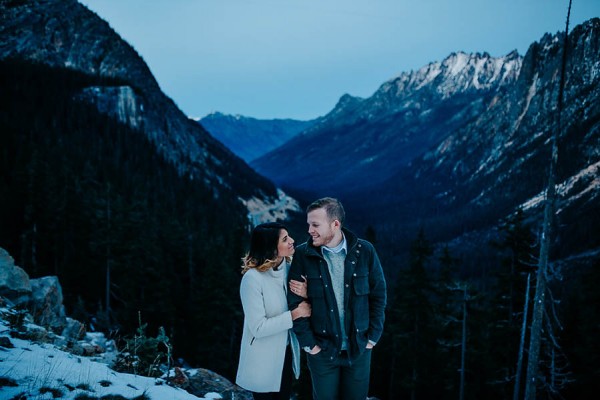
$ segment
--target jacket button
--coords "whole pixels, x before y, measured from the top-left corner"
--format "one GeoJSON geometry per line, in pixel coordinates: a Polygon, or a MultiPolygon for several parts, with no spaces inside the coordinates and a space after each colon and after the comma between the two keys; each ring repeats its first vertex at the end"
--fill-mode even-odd
{"type": "Polygon", "coordinates": [[[349,287],[349,284],[345,284],[345,287],[349,287]]]}
{"type": "Polygon", "coordinates": [[[359,254],[360,252],[360,250],[356,250],[356,253],[359,254]]]}
{"type": "Polygon", "coordinates": [[[324,330],[322,330],[323,333],[327,333],[326,332],[325,328],[324,330]]]}
{"type": "Polygon", "coordinates": [[[335,310],[331,309],[330,312],[333,312],[335,310]]]}
{"type": "Polygon", "coordinates": [[[323,286],[328,287],[328,285],[326,284],[323,286]]]}
{"type": "Polygon", "coordinates": [[[352,264],[356,264],[356,262],[354,261],[352,261],[352,264]]]}
{"type": "Polygon", "coordinates": [[[353,275],[355,278],[357,276],[355,272],[353,275]]]}

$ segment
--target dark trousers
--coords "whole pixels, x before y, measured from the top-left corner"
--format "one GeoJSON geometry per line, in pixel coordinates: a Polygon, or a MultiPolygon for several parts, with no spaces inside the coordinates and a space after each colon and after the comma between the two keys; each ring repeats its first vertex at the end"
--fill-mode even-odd
{"type": "Polygon", "coordinates": [[[289,345],[286,347],[286,351],[282,375],[280,390],[279,392],[274,392],[262,393],[252,392],[254,400],[289,400],[291,395],[292,382],[293,376],[292,359],[292,355],[291,348],[289,345]]]}
{"type": "Polygon", "coordinates": [[[342,355],[332,360],[324,356],[319,353],[315,355],[307,355],[308,366],[311,376],[314,400],[366,400],[368,395],[370,370],[371,354],[372,350],[366,350],[356,360],[350,363],[346,352],[342,352],[342,355]]]}

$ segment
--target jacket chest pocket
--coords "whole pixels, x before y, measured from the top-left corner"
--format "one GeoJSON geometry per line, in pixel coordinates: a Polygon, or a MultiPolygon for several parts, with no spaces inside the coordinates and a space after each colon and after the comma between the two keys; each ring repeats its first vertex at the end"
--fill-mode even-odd
{"type": "Polygon", "coordinates": [[[370,289],[368,271],[357,271],[353,276],[353,289],[354,293],[353,304],[352,304],[355,328],[361,331],[367,329],[369,322],[369,299],[370,289]]]}
{"type": "Polygon", "coordinates": [[[353,275],[353,284],[354,294],[357,296],[364,296],[370,294],[369,278],[368,271],[363,271],[357,270],[353,275]]]}

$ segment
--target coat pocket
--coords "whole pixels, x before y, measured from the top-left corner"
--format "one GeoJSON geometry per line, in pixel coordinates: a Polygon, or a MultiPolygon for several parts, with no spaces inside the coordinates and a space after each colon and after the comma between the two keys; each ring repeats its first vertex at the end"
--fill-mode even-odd
{"type": "Polygon", "coordinates": [[[354,289],[355,294],[358,296],[368,295],[370,292],[369,282],[369,278],[368,273],[365,273],[360,275],[357,273],[354,277],[353,283],[354,289]]]}
{"type": "Polygon", "coordinates": [[[369,326],[369,298],[370,290],[368,273],[360,274],[357,273],[354,277],[353,284],[354,295],[353,302],[353,313],[355,328],[359,331],[366,331],[369,326]]]}

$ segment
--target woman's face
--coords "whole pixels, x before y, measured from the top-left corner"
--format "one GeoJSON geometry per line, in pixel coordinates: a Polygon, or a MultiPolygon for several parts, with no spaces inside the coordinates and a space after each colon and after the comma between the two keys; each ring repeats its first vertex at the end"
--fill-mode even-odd
{"type": "Polygon", "coordinates": [[[287,230],[281,229],[280,231],[277,249],[277,253],[278,257],[288,257],[293,255],[295,251],[294,245],[294,241],[288,234],[287,230]]]}

